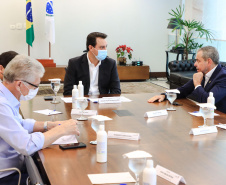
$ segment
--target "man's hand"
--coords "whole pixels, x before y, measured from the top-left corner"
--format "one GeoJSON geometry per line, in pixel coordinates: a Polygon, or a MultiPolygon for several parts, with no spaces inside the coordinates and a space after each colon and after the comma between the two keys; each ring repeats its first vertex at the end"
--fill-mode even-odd
{"type": "Polygon", "coordinates": [[[157,101],[160,102],[164,101],[165,97],[165,95],[157,95],[153,97],[148,100],[148,103],[153,103],[157,101]]]}
{"type": "Polygon", "coordinates": [[[195,73],[193,76],[193,81],[195,88],[197,85],[201,85],[201,83],[203,79],[203,73],[201,72],[197,72],[199,73],[195,73]]]}

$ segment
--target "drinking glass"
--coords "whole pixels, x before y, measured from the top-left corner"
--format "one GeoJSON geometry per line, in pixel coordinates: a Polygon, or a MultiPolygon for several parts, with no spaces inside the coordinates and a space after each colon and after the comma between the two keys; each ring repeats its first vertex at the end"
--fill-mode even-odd
{"type": "MultiPolygon", "coordinates": [[[[95,119],[93,119],[91,125],[92,128],[96,133],[97,134],[99,127],[99,125],[104,125],[105,124],[104,121],[98,121],[95,119]]],[[[97,140],[93,141],[90,141],[90,144],[96,145],[97,144],[97,140]]]]}
{"type": "Polygon", "coordinates": [[[200,107],[199,111],[202,116],[204,120],[204,124],[201,126],[198,127],[207,127],[206,122],[206,118],[209,117],[210,113],[211,115],[211,109],[207,107],[200,107]]]}
{"type": "Polygon", "coordinates": [[[168,111],[174,111],[177,109],[173,108],[173,103],[176,99],[177,98],[177,94],[173,92],[168,92],[167,95],[167,99],[169,100],[170,104],[170,108],[167,108],[168,111]]]}
{"type": "Polygon", "coordinates": [[[83,97],[81,98],[77,98],[77,106],[81,111],[81,115],[78,119],[77,117],[77,120],[82,121],[88,120],[88,118],[84,117],[83,114],[84,110],[87,108],[88,104],[87,98],[83,97]]]}
{"type": "Polygon", "coordinates": [[[130,170],[135,174],[136,180],[136,181],[135,185],[139,185],[139,176],[140,174],[144,169],[146,165],[146,158],[129,158],[129,163],[128,165],[130,170]]]}
{"type": "Polygon", "coordinates": [[[60,79],[52,79],[49,81],[51,81],[50,85],[51,83],[51,87],[55,95],[53,101],[51,101],[51,103],[56,104],[57,104],[61,102],[56,100],[57,92],[59,91],[61,83],[60,85],[60,79]]]}

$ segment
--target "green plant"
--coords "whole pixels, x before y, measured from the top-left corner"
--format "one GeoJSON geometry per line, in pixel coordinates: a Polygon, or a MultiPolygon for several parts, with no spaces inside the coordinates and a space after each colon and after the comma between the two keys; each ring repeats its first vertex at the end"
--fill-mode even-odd
{"type": "Polygon", "coordinates": [[[175,28],[171,31],[174,32],[177,28],[179,31],[179,35],[181,36],[183,32],[183,35],[180,43],[175,46],[175,48],[179,47],[183,47],[184,49],[185,58],[186,60],[188,59],[188,55],[191,50],[200,48],[204,45],[197,42],[196,41],[194,37],[193,37],[196,32],[200,38],[205,37],[207,42],[208,41],[214,39],[212,31],[208,29],[205,29],[203,23],[199,21],[200,22],[193,20],[183,20],[182,17],[184,13],[184,7],[178,6],[180,7],[175,9],[177,10],[173,10],[171,9],[172,12],[169,12],[170,15],[174,17],[168,20],[175,20],[171,24],[175,26],[175,28]]]}

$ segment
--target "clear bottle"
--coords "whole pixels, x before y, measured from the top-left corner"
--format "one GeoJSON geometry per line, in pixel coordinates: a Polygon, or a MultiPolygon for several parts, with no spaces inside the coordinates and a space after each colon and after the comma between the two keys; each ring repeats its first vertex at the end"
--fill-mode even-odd
{"type": "Polygon", "coordinates": [[[107,134],[105,130],[105,126],[103,125],[99,125],[99,129],[97,133],[97,140],[96,157],[96,161],[102,163],[107,162],[107,134]]]}
{"type": "Polygon", "coordinates": [[[77,85],[74,85],[74,87],[72,91],[72,107],[73,109],[77,109],[77,100],[76,99],[78,98],[79,94],[79,92],[77,88],[77,85]]]}
{"type": "Polygon", "coordinates": [[[143,185],[156,185],[157,183],[157,175],[156,170],[153,166],[153,160],[147,160],[147,163],[145,169],[143,171],[143,185]]]}
{"type": "MultiPolygon", "coordinates": [[[[209,92],[209,97],[207,99],[207,103],[211,103],[211,104],[215,105],[215,98],[213,96],[213,92],[209,92]]],[[[207,118],[214,118],[214,109],[209,110],[211,111],[207,118]]]]}
{"type": "Polygon", "coordinates": [[[82,83],[82,81],[79,81],[78,87],[79,97],[84,97],[84,87],[82,83]]]}

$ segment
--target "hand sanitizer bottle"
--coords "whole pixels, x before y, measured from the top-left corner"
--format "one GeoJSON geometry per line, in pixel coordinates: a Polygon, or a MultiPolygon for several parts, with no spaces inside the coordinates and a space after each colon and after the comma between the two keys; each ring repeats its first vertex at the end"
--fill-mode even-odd
{"type": "MultiPolygon", "coordinates": [[[[207,99],[207,103],[211,103],[211,104],[215,105],[215,98],[213,96],[213,92],[209,92],[209,97],[207,99]]],[[[214,109],[211,109],[211,113],[209,114],[208,118],[214,118],[214,109]]]]}
{"type": "Polygon", "coordinates": [[[100,163],[108,162],[107,161],[107,134],[105,130],[104,131],[105,127],[104,125],[99,125],[99,129],[97,133],[97,139],[96,156],[96,161],[100,163]]]}
{"type": "Polygon", "coordinates": [[[153,166],[153,160],[147,160],[147,163],[145,168],[143,172],[143,185],[156,185],[157,183],[157,175],[156,170],[153,166]]]}
{"type": "Polygon", "coordinates": [[[79,93],[77,87],[77,85],[74,85],[74,87],[72,91],[72,107],[73,109],[77,109],[77,100],[76,100],[78,97],[79,93]]]}
{"type": "Polygon", "coordinates": [[[78,89],[79,95],[79,97],[84,97],[84,85],[83,87],[82,81],[79,81],[78,89]]]}

